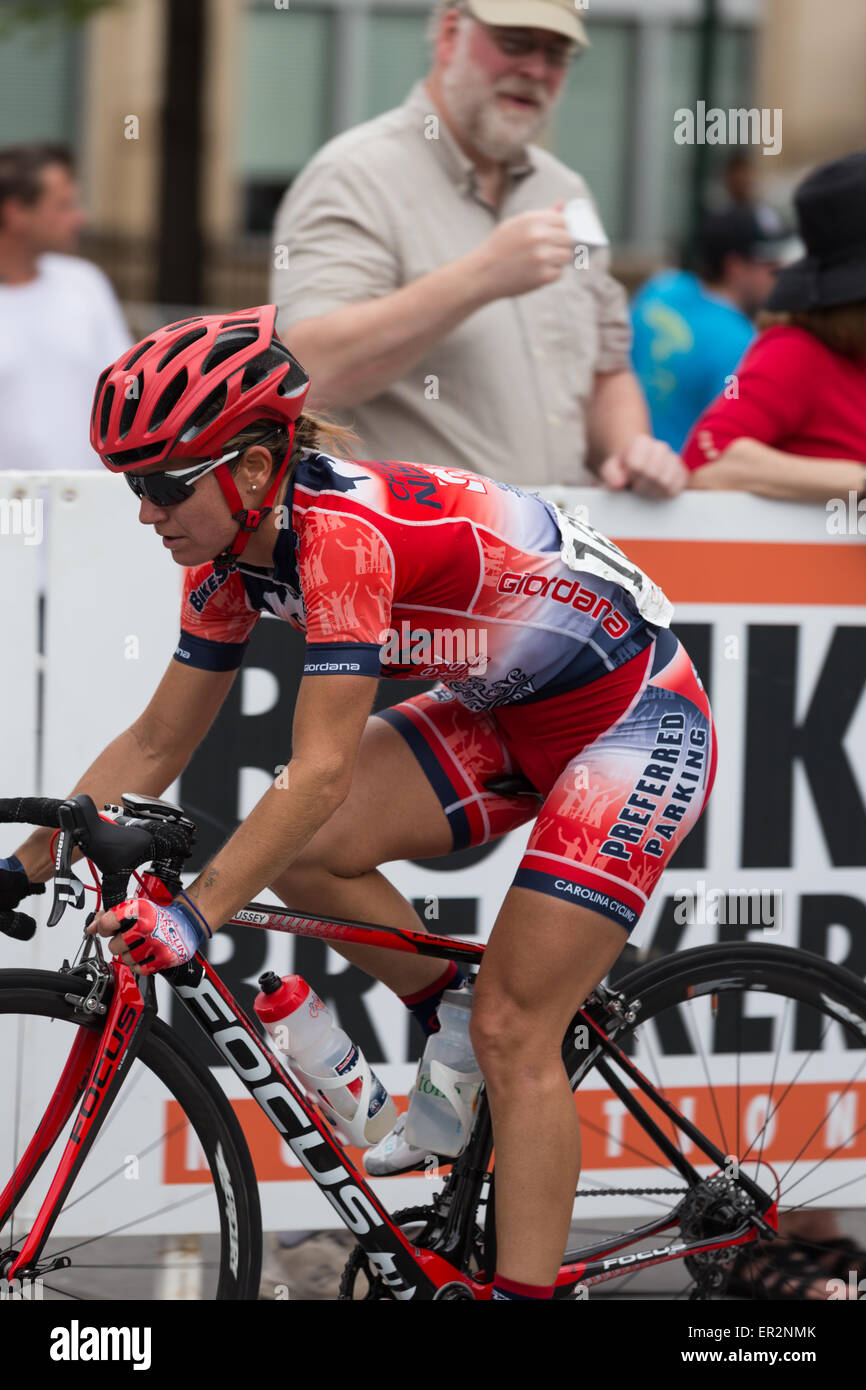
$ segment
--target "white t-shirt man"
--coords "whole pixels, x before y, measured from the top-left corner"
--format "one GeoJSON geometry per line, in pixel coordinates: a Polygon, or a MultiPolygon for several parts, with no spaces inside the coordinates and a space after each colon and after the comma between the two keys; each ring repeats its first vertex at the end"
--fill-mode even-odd
{"type": "Polygon", "coordinates": [[[89,443],[90,414],[98,375],[133,342],[109,281],[98,267],[77,256],[46,253],[39,258],[37,276],[26,284],[0,284],[0,470],[78,470],[103,467],[89,443]]]}

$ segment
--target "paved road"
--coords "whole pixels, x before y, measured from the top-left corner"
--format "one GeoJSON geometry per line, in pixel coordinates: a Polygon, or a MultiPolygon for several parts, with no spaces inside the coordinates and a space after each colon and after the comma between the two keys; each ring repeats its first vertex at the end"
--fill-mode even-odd
{"type": "MultiPolygon", "coordinates": [[[[216,1238],[186,1239],[111,1237],[92,1244],[78,1243],[71,1256],[75,1262],[75,1273],[57,1274],[46,1279],[43,1295],[46,1300],[64,1299],[63,1289],[73,1289],[77,1298],[147,1301],[157,1297],[175,1300],[209,1298],[215,1276],[216,1238]]],[[[341,1273],[353,1245],[352,1235],[342,1230],[310,1234],[288,1249],[275,1234],[266,1235],[261,1297],[265,1299],[331,1300],[336,1297],[341,1273]]],[[[690,1283],[680,1262],[671,1262],[591,1289],[591,1300],[666,1299],[683,1296],[690,1283]]],[[[866,1210],[840,1213],[840,1228],[866,1249],[866,1210]]],[[[592,1230],[616,1230],[616,1222],[594,1222],[592,1230]]],[[[587,1239],[586,1230],[574,1230],[575,1243],[587,1239]]]]}

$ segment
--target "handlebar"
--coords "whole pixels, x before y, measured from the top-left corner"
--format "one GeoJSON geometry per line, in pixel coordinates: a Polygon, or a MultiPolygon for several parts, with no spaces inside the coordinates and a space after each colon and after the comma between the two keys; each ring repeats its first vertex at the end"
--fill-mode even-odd
{"type": "MultiPolygon", "coordinates": [[[[66,799],[40,798],[0,798],[0,823],[23,823],[61,830],[55,853],[55,894],[48,925],[54,926],[70,903],[81,906],[85,889],[71,869],[71,853],[76,847],[101,870],[104,909],[110,908],[127,899],[129,876],[144,863],[152,863],[152,871],[174,895],[181,887],[180,873],[195,841],[195,826],[178,807],[155,798],[126,793],[122,796],[123,807],[107,806],[101,815],[90,797],[82,793],[66,799]]],[[[19,911],[0,910],[0,931],[19,940],[29,940],[35,932],[35,920],[19,911]]]]}

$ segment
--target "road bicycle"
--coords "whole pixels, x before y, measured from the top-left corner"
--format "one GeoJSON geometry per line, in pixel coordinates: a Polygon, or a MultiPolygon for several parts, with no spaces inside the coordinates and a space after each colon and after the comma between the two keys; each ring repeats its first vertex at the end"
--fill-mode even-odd
{"type": "MultiPolygon", "coordinates": [[[[38,1281],[51,1298],[93,1297],[93,1270],[118,1268],[117,1297],[177,1297],[115,1252],[118,1241],[153,1230],[208,1230],[195,1273],[195,1298],[254,1299],[259,1295],[262,1253],[261,1193],[237,1107],[275,1130],[357,1240],[343,1272],[339,1298],[359,1300],[488,1299],[496,1266],[495,1169],[490,1112],[482,1086],[466,1150],[442,1165],[443,1184],[428,1203],[390,1213],[380,1194],[391,1180],[369,1182],[253,1019],[242,1009],[203,953],[161,976],[137,976],[86,933],[75,958],[57,970],[0,970],[0,1044],[15,1067],[15,1121],[0,1147],[0,1276],[7,1281],[38,1281]],[[199,1054],[157,1014],[156,978],[162,977],[248,1095],[233,1106],[199,1054]],[[156,1210],[147,1205],[143,1171],[165,1175],[177,1162],[178,1145],[195,1160],[183,1166],[177,1199],[156,1210]],[[121,1184],[121,1221],[105,1198],[114,1182],[121,1184]],[[163,1127],[153,1131],[152,1094],[159,1096],[163,1127]]],[[[864,1206],[864,1063],[866,1059],[866,988],[857,976],[811,953],[772,944],[736,942],[695,948],[647,962],[577,1004],[561,1050],[581,1119],[586,1162],[575,1200],[577,1245],[564,1254],[554,1297],[571,1300],[604,1295],[613,1280],[619,1297],[640,1296],[663,1265],[677,1277],[659,1296],[707,1299],[730,1296],[732,1268],[757,1288],[788,1240],[778,1233],[780,1214],[840,1205],[842,1190],[864,1206]],[[677,1085],[661,1080],[677,1066],[677,1085]]],[[[52,927],[69,905],[82,907],[85,888],[70,866],[75,849],[89,860],[104,909],[137,893],[166,904],[177,894],[196,828],[181,809],[156,798],[131,795],[100,813],[86,795],[63,799],[0,800],[0,821],[57,827],[52,927]]],[[[456,959],[471,976],[483,960],[483,943],[292,911],[254,902],[231,919],[234,925],[456,959]]],[[[32,918],[0,912],[0,930],[23,940],[33,935],[32,918]]]]}

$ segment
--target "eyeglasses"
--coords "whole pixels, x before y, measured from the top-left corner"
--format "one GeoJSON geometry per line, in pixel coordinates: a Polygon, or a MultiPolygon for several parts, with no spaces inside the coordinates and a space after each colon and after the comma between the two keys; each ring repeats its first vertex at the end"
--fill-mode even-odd
{"type": "Polygon", "coordinates": [[[539,43],[533,38],[511,29],[498,30],[484,24],[492,41],[502,54],[513,59],[526,57],[538,51],[543,54],[548,68],[562,69],[570,65],[582,50],[577,44],[569,43],[539,43]]]}
{"type": "Polygon", "coordinates": [[[195,490],[193,484],[221,464],[229,462],[254,445],[266,442],[280,432],[283,426],[279,426],[239,449],[233,450],[215,459],[196,464],[188,468],[170,472],[157,472],[146,474],[124,473],[125,479],[138,500],[144,498],[161,507],[175,506],[191,497],[195,490]]]}

